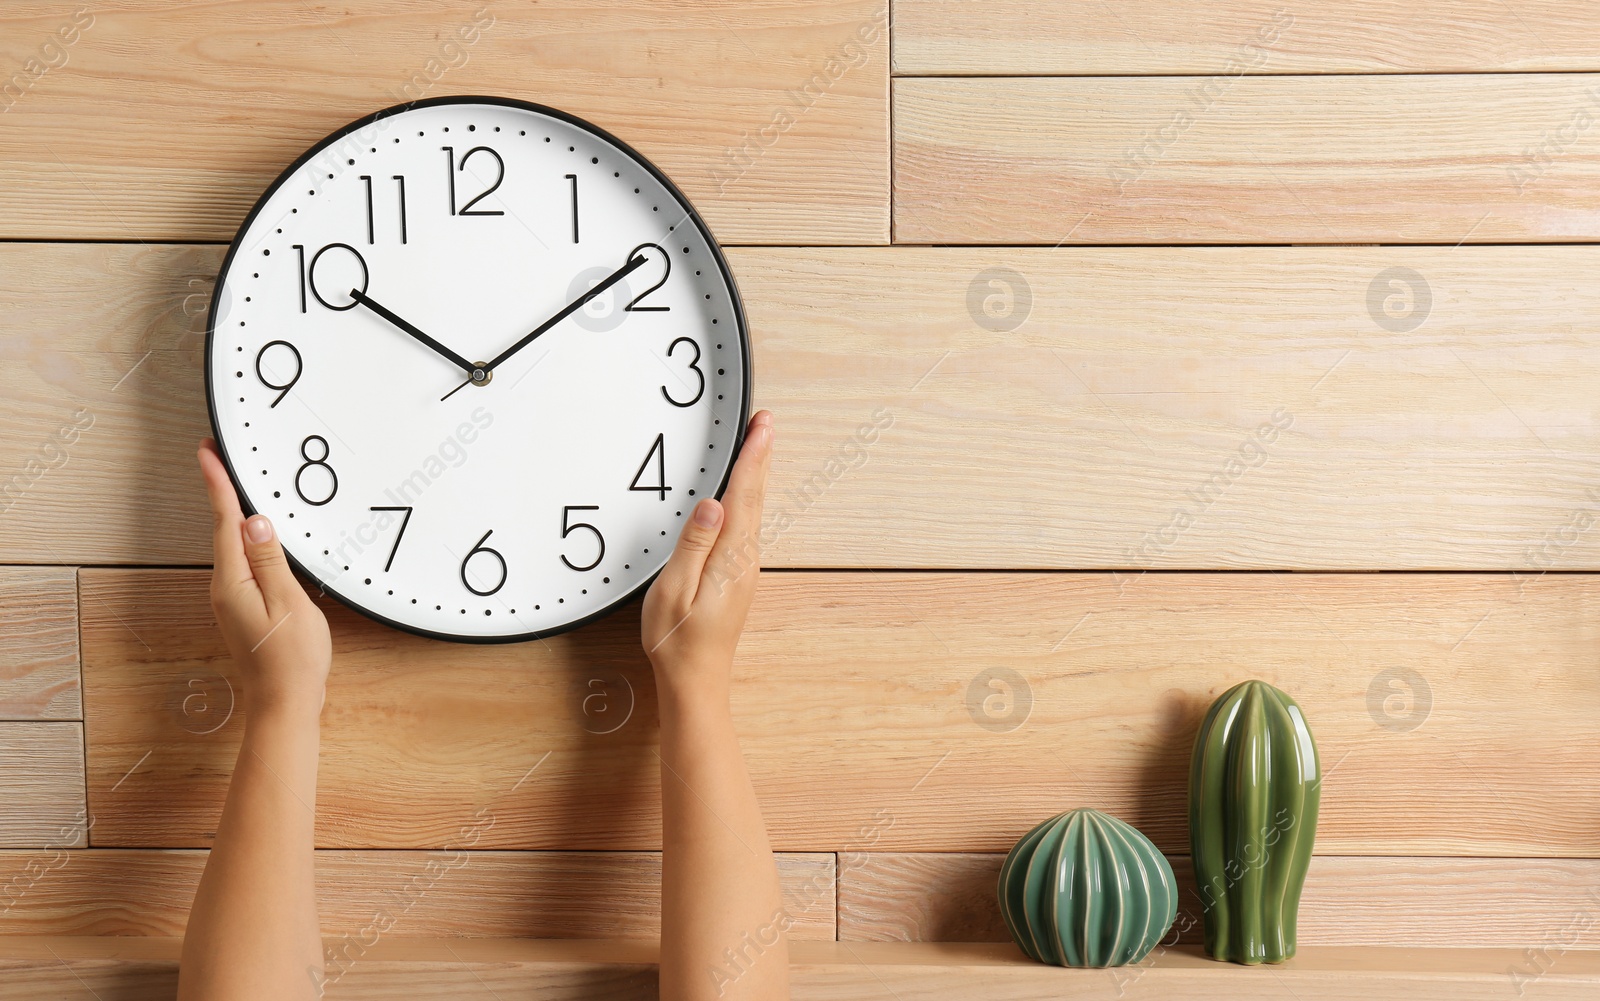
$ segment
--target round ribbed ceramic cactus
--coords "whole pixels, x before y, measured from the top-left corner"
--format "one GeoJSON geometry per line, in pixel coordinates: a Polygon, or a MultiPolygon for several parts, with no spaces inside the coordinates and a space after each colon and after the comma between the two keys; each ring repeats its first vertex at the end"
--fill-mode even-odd
{"type": "Polygon", "coordinates": [[[998,889],[1002,915],[1012,936],[1024,953],[1040,962],[1077,967],[1116,967],[1142,959],[1164,936],[1175,918],[1177,898],[1175,881],[1168,861],[1140,831],[1113,817],[1090,808],[1065,812],[1035,827],[1016,844],[1002,865],[998,889]]]}
{"type": "Polygon", "coordinates": [[[1192,857],[1203,914],[1205,949],[1213,958],[1247,964],[1279,963],[1295,955],[1298,905],[1312,852],[1320,795],[1320,767],[1314,739],[1299,707],[1288,695],[1263,681],[1247,681],[1227,691],[1212,704],[1202,723],[1192,754],[1188,804],[1192,857]]]}

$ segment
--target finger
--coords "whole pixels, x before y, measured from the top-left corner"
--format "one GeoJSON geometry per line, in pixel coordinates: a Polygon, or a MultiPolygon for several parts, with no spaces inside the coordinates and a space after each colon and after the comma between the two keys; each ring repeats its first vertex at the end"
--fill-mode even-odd
{"type": "Polygon", "coordinates": [[[214,518],[214,573],[220,581],[230,585],[249,582],[252,576],[241,533],[244,517],[233,485],[223,464],[215,441],[208,438],[203,440],[198,451],[198,458],[214,518]]]}
{"type": "Polygon", "coordinates": [[[762,410],[752,417],[742,449],[722,498],[727,511],[727,527],[722,533],[719,549],[738,549],[737,556],[744,562],[752,562],[759,535],[774,433],[771,411],[762,410]]]}
{"type": "Polygon", "coordinates": [[[682,530],[674,550],[657,583],[670,595],[687,603],[692,602],[707,560],[720,533],[724,520],[724,508],[715,498],[704,498],[696,506],[689,521],[682,530]]]}
{"type": "Polygon", "coordinates": [[[267,613],[275,622],[290,611],[304,594],[290,567],[269,518],[256,514],[245,521],[243,528],[243,545],[254,578],[264,597],[267,613]]]}

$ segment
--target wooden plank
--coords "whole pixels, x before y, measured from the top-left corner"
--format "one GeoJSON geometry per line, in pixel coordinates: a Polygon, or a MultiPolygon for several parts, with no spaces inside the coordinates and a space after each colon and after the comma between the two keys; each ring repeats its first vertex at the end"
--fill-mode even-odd
{"type": "Polygon", "coordinates": [[[86,803],[83,723],[74,722],[0,722],[0,815],[0,848],[37,848],[53,850],[83,846],[86,842],[86,803]]]}
{"type": "MultiPolygon", "coordinates": [[[[775,567],[1192,568],[1600,570],[1594,490],[1600,467],[1592,388],[1600,375],[1587,332],[1600,309],[1595,247],[1452,248],[746,249],[731,254],[755,336],[756,404],[776,409],[781,431],[767,510],[764,560],[775,567]],[[984,312],[986,297],[1004,303],[1007,283],[1027,282],[1029,309],[998,320],[984,312]],[[1392,268],[1411,268],[1424,310],[1392,268]]],[[[0,305],[14,324],[0,385],[9,435],[0,439],[0,491],[9,478],[26,487],[0,522],[0,561],[208,564],[209,524],[192,448],[207,426],[201,378],[205,297],[221,254],[216,248],[0,244],[0,305]],[[27,464],[66,435],[65,459],[27,476],[27,464]]]]}
{"type": "MultiPolygon", "coordinates": [[[[1376,946],[1462,948],[1555,942],[1570,934],[1574,915],[1600,914],[1600,860],[1549,860],[1316,856],[1309,872],[1299,912],[1299,942],[1305,946],[1376,946]]],[[[998,909],[996,885],[1004,854],[952,853],[858,853],[841,856],[839,863],[839,939],[873,941],[1010,941],[998,909]]],[[[1181,886],[1179,913],[1167,942],[1200,943],[1205,900],[1197,894],[1188,855],[1169,858],[1181,886]]]]}
{"type": "MultiPolygon", "coordinates": [[[[318,910],[324,935],[360,938],[375,914],[384,914],[391,934],[407,937],[576,938],[655,938],[660,932],[660,854],[638,852],[464,852],[321,851],[317,856],[318,910]]],[[[204,851],[81,849],[42,859],[39,852],[0,852],[0,935],[128,935],[181,937],[206,858],[204,851]]],[[[777,857],[785,907],[794,920],[793,939],[835,939],[834,855],[785,853],[777,857]]]]}
{"type": "Polygon", "coordinates": [[[1566,242],[1600,239],[1600,216],[1589,197],[1600,177],[1600,145],[1589,132],[1600,116],[1600,92],[1585,74],[1469,74],[1400,76],[1245,76],[1134,78],[901,79],[894,86],[894,240],[903,244],[1152,244],[1566,242]]]}
{"type": "MultiPolygon", "coordinates": [[[[1169,853],[1185,850],[1187,757],[1206,704],[1235,682],[1257,676],[1295,695],[1316,733],[1326,775],[1317,845],[1323,854],[1600,857],[1600,682],[1591,653],[1600,643],[1600,576],[1562,574],[1522,580],[1503,575],[791,573],[766,573],[744,635],[735,677],[734,714],[775,847],[784,851],[1005,851],[1038,820],[1075,805],[1095,805],[1136,825],[1169,853]]],[[[660,840],[655,690],[638,644],[637,605],[604,621],[539,643],[481,648],[423,640],[330,608],[336,656],[324,713],[317,838],[322,847],[441,847],[480,809],[497,816],[482,848],[656,850],[660,840]],[[634,709],[626,724],[603,736],[587,731],[575,707],[598,669],[626,678],[634,709]]],[[[82,570],[90,790],[95,846],[202,847],[214,829],[243,724],[223,703],[233,671],[210,617],[204,571],[82,570]],[[197,689],[215,693],[210,714],[183,715],[182,699],[197,689]]]]}
{"type": "Polygon", "coordinates": [[[76,571],[69,567],[0,567],[0,720],[81,720],[77,616],[76,571]]]}
{"type": "Polygon", "coordinates": [[[1555,0],[1509,7],[1497,0],[1418,0],[1401,7],[1379,0],[1335,0],[1289,9],[1273,0],[1221,0],[1203,5],[1174,4],[1163,0],[1132,0],[1114,5],[1054,3],[1049,0],[999,0],[979,6],[959,0],[895,0],[893,39],[894,70],[902,74],[1018,75],[1228,74],[1543,71],[1591,71],[1600,68],[1600,55],[1589,42],[1600,30],[1600,13],[1583,0],[1555,0]]]}
{"type": "MultiPolygon", "coordinates": [[[[1532,1001],[1576,1001],[1592,997],[1600,982],[1600,951],[1569,949],[1554,953],[1551,968],[1515,981],[1507,972],[1531,968],[1527,949],[1304,948],[1290,963],[1266,969],[1215,963],[1188,947],[1163,950],[1139,966],[1105,970],[1069,970],[1032,962],[1009,944],[794,942],[791,946],[791,990],[797,1001],[832,1001],[885,997],[937,997],[963,1001],[1034,1001],[1041,997],[1100,1001],[1184,998],[1199,1001],[1408,1001],[1420,997],[1448,997],[1465,1001],[1501,1001],[1513,990],[1532,1001]]],[[[421,1001],[542,999],[655,999],[657,948],[648,942],[384,938],[370,948],[325,992],[329,998],[368,999],[404,997],[421,1001]]],[[[180,940],[159,938],[73,938],[34,936],[0,940],[0,1000],[29,1001],[42,996],[97,996],[129,1001],[155,1001],[173,996],[180,940]]]]}
{"type": "MultiPolygon", "coordinates": [[[[1006,942],[1010,939],[999,910],[997,898],[998,877],[1004,853],[915,853],[851,852],[838,856],[838,937],[840,941],[974,942],[1006,942]]],[[[1189,903],[1187,895],[1180,899],[1180,905],[1189,903]]]]}
{"type": "Polygon", "coordinates": [[[887,7],[879,0],[805,0],[753,5],[702,0],[617,4],[588,0],[558,5],[459,5],[359,0],[307,16],[303,3],[255,0],[230,5],[224,18],[211,7],[125,0],[73,10],[48,0],[8,3],[0,20],[0,64],[10,76],[0,100],[7,124],[0,138],[0,238],[230,241],[247,210],[272,179],[321,137],[370,112],[425,96],[488,94],[528,99],[585,117],[642,151],[679,184],[722,240],[733,243],[883,243],[888,234],[887,7]]]}

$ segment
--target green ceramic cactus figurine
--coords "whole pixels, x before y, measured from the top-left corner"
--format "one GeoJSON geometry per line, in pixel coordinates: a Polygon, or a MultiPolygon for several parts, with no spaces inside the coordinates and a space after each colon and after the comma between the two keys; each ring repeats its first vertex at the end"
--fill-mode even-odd
{"type": "Polygon", "coordinates": [[[1192,752],[1188,805],[1192,857],[1203,913],[1205,949],[1212,958],[1245,964],[1280,963],[1295,955],[1297,910],[1311,855],[1318,814],[1321,772],[1315,743],[1300,708],[1288,695],[1267,683],[1253,680],[1235,686],[1215,701],[1204,718],[1192,752]]]}
{"type": "Polygon", "coordinates": [[[1164,936],[1175,918],[1177,894],[1173,873],[1165,857],[1138,830],[1111,816],[1092,809],[1078,809],[1053,817],[1031,830],[1014,846],[1002,866],[998,888],[1002,915],[1015,942],[1032,960],[1077,968],[1118,966],[1141,960],[1164,936]]]}

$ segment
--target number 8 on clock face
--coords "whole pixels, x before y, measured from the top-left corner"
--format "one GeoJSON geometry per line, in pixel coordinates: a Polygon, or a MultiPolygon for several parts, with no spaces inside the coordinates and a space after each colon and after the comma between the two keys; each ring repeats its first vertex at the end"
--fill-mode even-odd
{"type": "Polygon", "coordinates": [[[435,637],[471,641],[525,640],[582,624],[633,598],[663,566],[699,498],[721,494],[741,442],[750,400],[749,344],[737,288],[715,241],[681,192],[649,161],[598,128],[551,108],[495,98],[442,98],[389,109],[347,127],[314,147],[261,197],[229,250],[212,300],[205,373],[214,432],[246,508],[270,516],[295,566],[340,600],[383,622],[435,637]]]}

